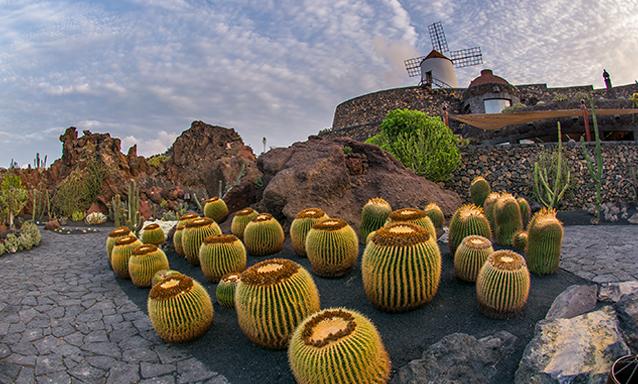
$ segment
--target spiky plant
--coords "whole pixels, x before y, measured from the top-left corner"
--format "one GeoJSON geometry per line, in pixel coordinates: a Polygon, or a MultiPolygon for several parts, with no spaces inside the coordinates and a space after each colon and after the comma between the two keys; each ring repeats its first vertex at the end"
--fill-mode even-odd
{"type": "Polygon", "coordinates": [[[524,229],[527,226],[531,217],[531,208],[528,202],[525,198],[521,197],[519,197],[515,200],[517,200],[521,214],[522,223],[524,229]]]}
{"type": "Polygon", "coordinates": [[[186,224],[200,217],[196,214],[191,212],[181,216],[176,226],[176,229],[173,235],[173,244],[175,251],[178,255],[184,255],[182,244],[182,235],[186,224]]]}
{"type": "Polygon", "coordinates": [[[286,347],[294,330],[303,319],[320,309],[319,292],[310,274],[298,264],[288,259],[273,258],[255,264],[243,272],[240,276],[240,280],[236,287],[235,304],[239,325],[244,334],[254,343],[265,348],[282,349],[286,347]]]}
{"type": "Polygon", "coordinates": [[[154,286],[154,285],[168,277],[173,276],[182,273],[176,270],[167,269],[163,269],[158,271],[153,275],[151,282],[151,285],[154,286]]]}
{"type": "Polygon", "coordinates": [[[148,314],[152,324],[159,337],[167,342],[180,343],[196,339],[203,335],[212,325],[214,317],[214,311],[211,299],[205,288],[195,280],[182,274],[170,276],[154,285],[150,291],[147,303],[148,314]]]}
{"type": "Polygon", "coordinates": [[[131,234],[117,240],[111,254],[111,263],[113,271],[118,277],[126,279],[130,278],[128,268],[129,261],[134,249],[135,249],[143,244],[138,238],[131,234]]]}
{"type": "Polygon", "coordinates": [[[285,239],[285,235],[282,227],[278,221],[271,215],[263,212],[253,219],[246,227],[244,233],[244,243],[249,254],[256,256],[263,256],[273,254],[282,251],[285,239]]]}
{"type": "Polygon", "coordinates": [[[359,231],[361,240],[365,240],[370,233],[382,227],[385,223],[389,215],[392,211],[392,207],[387,201],[382,198],[370,198],[363,207],[361,213],[361,222],[359,231]]]}
{"type": "Polygon", "coordinates": [[[503,193],[499,198],[494,206],[495,234],[495,240],[496,244],[504,246],[511,246],[514,234],[523,229],[522,220],[519,206],[515,197],[508,193],[503,193]]]}
{"type": "Polygon", "coordinates": [[[404,311],[416,308],[425,304],[432,300],[438,289],[441,277],[442,259],[436,240],[424,228],[414,224],[405,222],[389,224],[378,230],[367,245],[363,255],[361,268],[364,291],[369,300],[377,307],[385,311],[393,312],[404,311]]]}
{"type": "Polygon", "coordinates": [[[228,208],[225,202],[221,198],[217,197],[213,197],[206,200],[203,211],[205,216],[213,220],[218,223],[222,223],[227,217],[229,212],[228,208]]]}
{"type": "Polygon", "coordinates": [[[291,339],[288,351],[289,364],[297,383],[304,384],[327,383],[387,383],[391,372],[391,362],[379,333],[373,323],[367,318],[358,312],[342,308],[329,308],[316,313],[306,318],[295,331],[291,339]]]}
{"type": "Polygon", "coordinates": [[[424,211],[429,218],[432,222],[436,230],[438,239],[443,233],[443,227],[445,223],[445,218],[443,212],[439,206],[436,203],[432,202],[424,207],[424,211]]]}
{"type": "Polygon", "coordinates": [[[187,260],[193,265],[199,265],[199,250],[206,237],[213,235],[221,234],[222,232],[218,224],[210,218],[202,217],[201,218],[197,218],[187,223],[182,233],[182,249],[187,260]]]}
{"type": "Polygon", "coordinates": [[[300,211],[292,222],[290,228],[290,234],[291,244],[295,253],[299,256],[305,257],[307,253],[305,247],[306,237],[313,225],[323,220],[328,218],[328,215],[322,210],[318,208],[309,208],[300,211]]]}
{"type": "Polygon", "coordinates": [[[454,254],[454,269],[456,277],[462,280],[475,283],[478,273],[490,254],[494,252],[492,245],[490,240],[482,236],[472,235],[464,238],[454,254]]]}
{"type": "Polygon", "coordinates": [[[470,187],[470,194],[471,200],[475,205],[479,206],[483,206],[484,202],[487,197],[491,192],[491,188],[489,183],[484,177],[480,176],[476,176],[472,181],[470,187]]]}
{"type": "Polygon", "coordinates": [[[473,204],[467,204],[458,208],[452,217],[449,224],[448,241],[449,248],[452,256],[455,254],[457,248],[465,237],[472,235],[478,235],[490,239],[492,238],[492,232],[487,217],[483,214],[483,209],[473,204]]]}
{"type": "Polygon", "coordinates": [[[130,235],[132,233],[128,227],[118,227],[110,232],[106,240],[106,250],[108,262],[109,267],[112,269],[111,258],[111,253],[117,241],[122,238],[130,235]]]}
{"type": "Polygon", "coordinates": [[[522,230],[514,234],[513,238],[512,239],[512,246],[517,249],[521,251],[525,251],[528,241],[528,234],[526,231],[522,230]]]}
{"type": "Polygon", "coordinates": [[[492,253],[482,267],[477,277],[476,286],[477,297],[480,310],[489,317],[500,318],[508,318],[521,312],[524,308],[528,298],[530,286],[530,275],[523,257],[517,253],[509,250],[500,250],[492,253]]]}
{"type": "Polygon", "coordinates": [[[494,207],[497,201],[501,194],[497,192],[491,192],[487,197],[482,205],[484,213],[487,218],[489,223],[493,232],[495,230],[494,211],[494,207]]]}
{"type": "Polygon", "coordinates": [[[247,258],[246,250],[243,244],[235,235],[229,234],[222,234],[218,235],[212,235],[206,238],[200,248],[199,253],[199,260],[202,272],[208,281],[217,282],[224,275],[231,272],[241,272],[246,268],[247,258]]]}
{"type": "Polygon", "coordinates": [[[223,276],[219,282],[216,288],[216,298],[218,303],[223,307],[230,308],[234,308],[234,298],[237,285],[240,279],[240,273],[229,273],[223,276]]]}
{"type": "Polygon", "coordinates": [[[390,223],[405,222],[411,223],[422,227],[436,240],[437,236],[436,229],[432,221],[426,213],[425,211],[415,208],[403,208],[394,211],[390,213],[386,222],[386,225],[390,223]]]}
{"type": "Polygon", "coordinates": [[[542,275],[554,273],[559,268],[563,235],[564,231],[561,223],[556,216],[556,210],[542,209],[537,212],[531,220],[528,227],[528,239],[526,252],[529,268],[531,272],[542,275]]]}
{"type": "Polygon", "coordinates": [[[306,238],[306,246],[307,256],[311,264],[313,272],[320,276],[331,277],[336,277],[344,275],[351,270],[354,265],[356,265],[359,251],[359,241],[356,233],[353,228],[343,220],[338,218],[330,218],[319,222],[313,225],[306,238]]]}
{"type": "Polygon", "coordinates": [[[231,223],[231,233],[238,237],[239,239],[243,239],[243,236],[246,225],[255,218],[258,214],[258,212],[251,208],[245,208],[235,213],[231,223]]]}
{"type": "Polygon", "coordinates": [[[158,247],[165,243],[166,239],[165,234],[159,225],[155,223],[153,223],[144,227],[141,237],[142,237],[142,242],[146,244],[152,244],[158,246],[158,247]]]}
{"type": "Polygon", "coordinates": [[[163,251],[155,245],[149,244],[144,244],[134,249],[128,264],[129,273],[131,280],[136,287],[148,287],[152,285],[152,279],[156,272],[165,269],[169,269],[169,263],[167,257],[163,251]]]}

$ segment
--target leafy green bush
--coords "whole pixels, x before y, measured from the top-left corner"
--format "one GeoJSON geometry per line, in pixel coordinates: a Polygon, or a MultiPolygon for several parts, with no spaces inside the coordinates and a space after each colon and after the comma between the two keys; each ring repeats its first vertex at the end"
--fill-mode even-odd
{"type": "Polygon", "coordinates": [[[160,165],[167,161],[168,161],[169,157],[167,155],[163,154],[157,154],[159,155],[154,155],[148,158],[147,161],[148,164],[153,167],[156,168],[160,167],[160,165]]]}
{"type": "Polygon", "coordinates": [[[0,242],[0,256],[6,253],[14,253],[25,250],[28,250],[40,244],[41,240],[41,234],[37,225],[31,222],[25,222],[17,234],[12,233],[8,234],[4,242],[0,242]]]}
{"type": "Polygon", "coordinates": [[[461,163],[461,158],[458,146],[458,139],[439,117],[432,117],[420,111],[403,109],[395,109],[388,114],[381,124],[380,133],[368,139],[367,143],[374,144],[389,152],[405,166],[432,181],[443,181],[448,179],[461,163]]]}
{"type": "Polygon", "coordinates": [[[53,199],[53,208],[60,214],[65,217],[72,217],[74,213],[78,211],[85,212],[95,200],[101,192],[103,181],[106,175],[106,171],[103,165],[95,161],[88,164],[84,171],[78,170],[74,171],[61,182],[53,199]]]}
{"type": "Polygon", "coordinates": [[[8,223],[10,228],[14,228],[14,217],[20,214],[20,213],[27,203],[28,199],[28,191],[23,186],[20,176],[12,173],[8,173],[3,178],[0,187],[0,214],[2,217],[2,221],[8,223]]]}
{"type": "Polygon", "coordinates": [[[71,217],[72,221],[77,222],[83,221],[85,217],[84,212],[80,210],[73,211],[71,217]]]}

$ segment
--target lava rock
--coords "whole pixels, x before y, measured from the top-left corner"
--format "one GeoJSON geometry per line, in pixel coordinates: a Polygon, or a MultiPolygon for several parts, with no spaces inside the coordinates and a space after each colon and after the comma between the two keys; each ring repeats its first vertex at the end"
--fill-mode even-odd
{"type": "Polygon", "coordinates": [[[596,307],[597,301],[598,287],[595,285],[572,285],[567,288],[555,299],[547,313],[545,319],[549,320],[561,318],[569,319],[591,311],[596,307]]]}
{"type": "Polygon", "coordinates": [[[601,284],[598,295],[598,300],[604,302],[608,302],[615,303],[619,301],[624,296],[630,294],[638,294],[638,281],[632,280],[633,281],[618,282],[601,284]]]}
{"type": "Polygon", "coordinates": [[[638,293],[632,293],[623,296],[615,305],[620,326],[626,342],[631,350],[634,354],[638,353],[638,293]]]}

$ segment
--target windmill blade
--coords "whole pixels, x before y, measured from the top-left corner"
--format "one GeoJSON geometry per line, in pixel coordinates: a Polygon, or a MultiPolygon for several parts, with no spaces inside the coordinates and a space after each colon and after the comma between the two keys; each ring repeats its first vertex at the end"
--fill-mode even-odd
{"type": "Polygon", "coordinates": [[[436,22],[428,26],[428,28],[432,44],[433,49],[441,53],[450,51],[449,50],[447,42],[443,29],[441,22],[436,22]]]}
{"type": "Polygon", "coordinates": [[[480,47],[474,47],[472,48],[458,50],[449,52],[449,56],[456,68],[461,68],[481,64],[483,63],[483,59],[481,49],[480,47]]]}
{"type": "Polygon", "coordinates": [[[422,75],[421,74],[420,69],[420,65],[423,60],[426,56],[420,56],[422,57],[418,57],[405,60],[404,63],[407,71],[410,77],[414,77],[422,75]]]}

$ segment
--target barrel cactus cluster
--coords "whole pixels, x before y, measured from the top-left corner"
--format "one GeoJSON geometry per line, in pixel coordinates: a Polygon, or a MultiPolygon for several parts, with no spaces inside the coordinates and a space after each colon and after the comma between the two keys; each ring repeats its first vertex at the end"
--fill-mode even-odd
{"type": "Polygon", "coordinates": [[[238,238],[243,240],[244,231],[247,224],[255,218],[258,214],[258,212],[251,208],[245,208],[235,213],[231,222],[231,233],[235,235],[238,238]]]}
{"type": "Polygon", "coordinates": [[[330,218],[315,223],[307,234],[305,248],[314,273],[320,276],[332,277],[336,277],[344,275],[356,265],[359,252],[359,241],[355,230],[343,220],[338,218],[330,218]]]}
{"type": "Polygon", "coordinates": [[[497,200],[493,208],[495,225],[494,234],[495,241],[498,245],[511,246],[513,237],[516,233],[523,229],[523,223],[519,204],[516,198],[512,195],[504,192],[497,200]]]}
{"type": "Polygon", "coordinates": [[[306,257],[306,249],[305,247],[307,235],[315,224],[323,220],[328,218],[328,216],[324,211],[319,208],[310,208],[300,211],[292,222],[290,228],[290,238],[292,247],[295,253],[299,256],[306,257]]]}
{"type": "Polygon", "coordinates": [[[169,268],[169,262],[167,256],[161,249],[154,245],[150,244],[143,244],[133,250],[132,254],[128,262],[128,270],[131,280],[136,287],[150,287],[152,284],[152,279],[156,272],[169,268]]]}
{"type": "Polygon", "coordinates": [[[131,234],[120,238],[116,241],[111,254],[111,265],[114,272],[118,277],[126,279],[130,278],[129,271],[129,260],[134,250],[143,244],[138,238],[131,234]]]}
{"type": "Polygon", "coordinates": [[[264,256],[273,254],[282,250],[284,245],[285,237],[284,231],[280,223],[270,214],[263,213],[256,216],[246,227],[244,231],[244,244],[249,254],[255,256],[264,256]]]}
{"type": "Polygon", "coordinates": [[[391,205],[385,200],[381,198],[370,198],[362,208],[361,215],[361,221],[359,233],[361,240],[365,241],[370,233],[382,227],[385,223],[389,215],[392,211],[391,205]]]}
{"type": "Polygon", "coordinates": [[[118,240],[125,237],[130,235],[132,233],[128,227],[118,227],[110,232],[106,240],[106,249],[108,264],[112,269],[111,258],[111,254],[114,247],[117,241],[118,240]]]}
{"type": "Polygon", "coordinates": [[[196,214],[191,212],[183,215],[179,218],[175,231],[173,235],[173,245],[175,252],[179,255],[184,256],[184,253],[182,245],[182,235],[186,225],[190,222],[200,217],[196,214]]]}
{"type": "Polygon", "coordinates": [[[205,239],[209,236],[214,235],[218,235],[222,233],[221,229],[215,221],[206,217],[194,219],[186,224],[182,234],[182,248],[186,259],[193,265],[199,265],[199,250],[205,239]]]}

